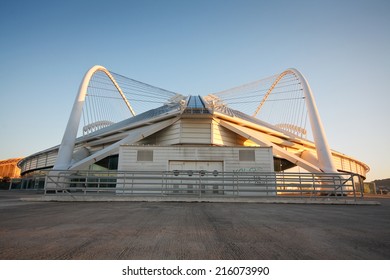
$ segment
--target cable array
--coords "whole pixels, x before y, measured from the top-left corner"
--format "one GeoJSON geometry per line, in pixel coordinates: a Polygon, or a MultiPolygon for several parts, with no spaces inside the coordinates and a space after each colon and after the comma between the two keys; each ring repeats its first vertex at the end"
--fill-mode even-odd
{"type": "Polygon", "coordinates": [[[214,102],[218,102],[223,105],[256,117],[261,120],[271,124],[279,128],[294,134],[299,137],[306,138],[309,133],[307,126],[307,112],[303,90],[300,80],[292,73],[288,73],[283,75],[279,74],[275,75],[236,87],[209,95],[213,97],[214,102]]]}
{"type": "MultiPolygon", "coordinates": [[[[206,96],[207,102],[213,102],[212,106],[228,107],[256,117],[277,127],[303,138],[307,138],[307,112],[303,88],[299,79],[293,72],[285,72],[269,77],[206,96]]],[[[180,97],[184,97],[177,93],[157,87],[111,72],[111,79],[104,71],[97,71],[90,80],[83,109],[82,124],[79,134],[85,135],[133,116],[132,111],[138,114],[154,109],[180,97]]]]}
{"type": "MultiPolygon", "coordinates": [[[[81,123],[83,125],[79,129],[79,135],[85,135],[133,116],[131,111],[126,104],[126,102],[113,82],[105,72],[97,71],[90,79],[84,104],[81,123]]],[[[173,98],[178,95],[177,93],[147,84],[124,76],[116,73],[110,72],[112,76],[132,108],[136,114],[140,114],[144,112],[158,107],[163,105],[173,98]]]]}

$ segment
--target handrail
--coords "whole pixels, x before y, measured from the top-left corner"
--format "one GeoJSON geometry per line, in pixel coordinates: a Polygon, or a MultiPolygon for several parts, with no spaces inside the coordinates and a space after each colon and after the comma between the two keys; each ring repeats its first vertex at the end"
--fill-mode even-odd
{"type": "Polygon", "coordinates": [[[361,182],[355,174],[337,173],[290,173],[260,172],[213,172],[188,170],[180,171],[164,171],[160,172],[142,171],[133,172],[127,171],[60,171],[46,175],[46,182],[52,182],[45,187],[45,193],[75,193],[80,192],[87,194],[111,193],[117,195],[121,194],[130,195],[145,195],[162,196],[169,195],[212,196],[216,195],[233,196],[298,196],[316,198],[323,196],[336,198],[341,196],[352,195],[356,200],[357,187],[361,182]]]}
{"type": "Polygon", "coordinates": [[[323,197],[327,199],[332,198],[336,199],[348,196],[356,200],[358,197],[357,193],[363,195],[360,176],[356,174],[340,173],[291,173],[285,172],[281,173],[271,172],[215,172],[188,170],[163,171],[159,172],[147,171],[70,171],[56,170],[56,172],[47,172],[45,177],[40,176],[30,180],[46,181],[44,191],[46,195],[56,194],[61,195],[108,195],[153,196],[195,196],[199,197],[210,196],[243,197],[256,196],[303,197],[311,199],[317,199],[323,197]]]}

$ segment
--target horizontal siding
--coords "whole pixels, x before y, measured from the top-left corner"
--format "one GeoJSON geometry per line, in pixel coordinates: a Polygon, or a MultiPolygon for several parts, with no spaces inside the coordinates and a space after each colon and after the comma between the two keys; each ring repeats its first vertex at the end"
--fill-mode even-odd
{"type": "Polygon", "coordinates": [[[337,170],[344,170],[343,164],[343,160],[342,158],[333,156],[333,162],[337,170]]]}
{"type": "Polygon", "coordinates": [[[38,157],[34,157],[31,162],[31,169],[34,169],[38,168],[38,157]]]}
{"type": "Polygon", "coordinates": [[[120,171],[132,171],[133,166],[135,161],[136,161],[137,154],[136,150],[128,148],[125,149],[121,147],[119,149],[118,169],[120,171]]]}
{"type": "Polygon", "coordinates": [[[352,162],[351,164],[352,168],[351,169],[353,170],[350,170],[354,173],[357,173],[357,169],[356,162],[352,162]]]}
{"type": "Polygon", "coordinates": [[[47,153],[39,154],[30,158],[25,158],[21,167],[21,172],[28,172],[29,170],[40,169],[48,167],[54,166],[55,160],[56,160],[58,151],[54,150],[47,153]]]}
{"type": "Polygon", "coordinates": [[[49,152],[48,155],[47,162],[47,166],[54,166],[58,153],[57,149],[56,151],[49,152]]]}
{"type": "Polygon", "coordinates": [[[215,145],[231,146],[235,146],[237,143],[237,134],[236,134],[229,130],[221,126],[216,121],[212,121],[212,143],[215,145]]]}
{"type": "Polygon", "coordinates": [[[171,145],[178,144],[180,141],[180,121],[179,121],[161,131],[157,133],[156,134],[156,144],[159,145],[171,145]]]}
{"type": "Polygon", "coordinates": [[[340,170],[348,172],[356,173],[366,177],[366,174],[365,167],[359,163],[353,160],[347,159],[349,158],[345,158],[335,155],[333,155],[333,160],[337,169],[340,170]]]}
{"type": "Polygon", "coordinates": [[[269,172],[273,171],[273,157],[271,148],[255,148],[255,161],[249,162],[239,161],[239,150],[244,148],[232,147],[183,147],[179,146],[175,147],[160,147],[125,146],[121,146],[120,149],[118,169],[122,171],[167,171],[169,167],[169,161],[199,161],[208,162],[206,161],[220,162],[224,162],[224,171],[231,172],[236,171],[240,172],[251,171],[258,171],[269,172]],[[137,150],[153,150],[153,162],[137,162],[137,150]]]}
{"type": "Polygon", "coordinates": [[[180,132],[180,143],[184,144],[188,143],[195,144],[211,144],[211,119],[182,119],[180,122],[181,129],[180,132]]]}
{"type": "MultiPolygon", "coordinates": [[[[266,172],[273,171],[273,156],[271,148],[255,148],[255,162],[251,161],[237,161],[239,160],[227,162],[225,167],[226,171],[245,172],[253,172],[251,171],[260,172],[266,172]]],[[[238,159],[239,157],[239,149],[234,150],[234,157],[238,159]]]]}
{"type": "Polygon", "coordinates": [[[199,134],[192,133],[194,134],[187,133],[189,134],[186,134],[180,138],[180,143],[183,144],[211,144],[210,134],[205,134],[197,133],[199,134]]]}
{"type": "Polygon", "coordinates": [[[21,172],[25,172],[27,169],[28,171],[27,166],[27,161],[24,161],[22,165],[20,166],[21,172]]]}
{"type": "Polygon", "coordinates": [[[37,164],[38,168],[41,168],[46,166],[47,156],[47,154],[42,154],[38,156],[37,160],[37,164]]]}

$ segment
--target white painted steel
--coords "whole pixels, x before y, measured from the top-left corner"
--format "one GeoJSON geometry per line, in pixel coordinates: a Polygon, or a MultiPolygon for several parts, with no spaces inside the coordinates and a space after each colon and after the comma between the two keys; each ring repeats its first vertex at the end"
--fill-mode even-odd
{"type": "Polygon", "coordinates": [[[332,156],[322,123],[315,101],[314,96],[308,83],[305,77],[296,69],[290,68],[280,74],[276,79],[260,103],[253,116],[256,116],[259,111],[272,91],[281,79],[288,74],[292,74],[298,78],[303,88],[303,92],[305,97],[305,101],[308,112],[311,127],[316,148],[317,156],[319,164],[319,168],[324,172],[337,172],[337,170],[334,163],[333,164],[332,156]]]}
{"type": "Polygon", "coordinates": [[[79,170],[84,168],[98,160],[117,151],[120,144],[127,143],[133,143],[139,145],[162,145],[189,144],[234,146],[249,145],[272,146],[275,154],[293,162],[312,172],[336,172],[336,169],[351,172],[356,172],[364,177],[369,167],[363,163],[345,155],[334,151],[330,152],[323,128],[311,90],[305,78],[296,69],[289,69],[284,72],[295,75],[301,82],[305,95],[315,142],[295,137],[264,122],[259,121],[253,122],[215,110],[210,116],[185,114],[181,115],[177,121],[165,127],[157,124],[169,119],[177,117],[181,114],[179,110],[113,129],[88,138],[82,138],[75,146],[75,140],[87,88],[90,80],[97,71],[102,71],[107,74],[102,66],[94,66],[86,74],[80,86],[64,136],[58,157],[57,156],[58,146],[32,155],[20,161],[18,165],[22,168],[22,172],[29,172],[46,168],[51,168],[54,164],[54,170],[64,170],[68,169],[79,170]],[[89,155],[78,153],[78,149],[82,146],[88,147],[89,155]],[[75,162],[75,156],[79,156],[75,162]],[[223,121],[221,126],[219,120],[223,121]],[[332,153],[335,165],[332,160],[332,153]]]}
{"type": "Polygon", "coordinates": [[[270,141],[263,136],[261,132],[256,131],[252,129],[235,124],[226,122],[224,121],[220,121],[220,124],[230,130],[252,141],[261,146],[272,147],[273,149],[273,153],[277,156],[284,158],[310,172],[316,173],[322,171],[318,167],[290,152],[270,141]]]}
{"type": "Polygon", "coordinates": [[[78,170],[87,169],[88,166],[112,154],[118,153],[120,146],[126,144],[133,144],[141,140],[146,137],[155,133],[171,125],[179,119],[175,118],[171,119],[147,126],[141,127],[133,130],[124,138],[104,148],[72,165],[68,170],[78,170]]]}
{"type": "Polygon", "coordinates": [[[294,194],[295,198],[301,197],[317,199],[322,198],[328,200],[333,197],[336,201],[339,197],[345,201],[344,195],[351,195],[355,201],[361,195],[363,184],[361,179],[357,174],[337,173],[302,173],[248,172],[224,172],[194,171],[189,177],[188,172],[166,171],[95,171],[81,171],[77,173],[67,171],[56,174],[50,174],[45,178],[46,182],[45,195],[55,194],[73,198],[90,194],[101,195],[111,194],[111,197],[133,196],[164,197],[182,195],[186,197],[192,196],[225,197],[281,196],[294,194]]]}
{"type": "Polygon", "coordinates": [[[134,112],[119,86],[115,80],[109,72],[105,67],[99,65],[95,65],[87,71],[80,85],[79,90],[74,103],[63,137],[62,141],[60,145],[58,155],[53,169],[60,170],[65,170],[69,168],[72,161],[72,157],[80,121],[89,83],[93,75],[98,71],[105,73],[110,79],[113,83],[117,89],[133,116],[135,116],[135,112],[134,112]]]}
{"type": "Polygon", "coordinates": [[[298,77],[302,84],[305,97],[306,106],[308,111],[309,118],[314,140],[316,147],[317,155],[319,164],[319,168],[324,172],[329,173],[336,173],[337,170],[333,161],[331,153],[324,129],[315,101],[314,96],[308,83],[306,79],[298,70],[292,68],[287,70],[292,72],[298,77]]]}

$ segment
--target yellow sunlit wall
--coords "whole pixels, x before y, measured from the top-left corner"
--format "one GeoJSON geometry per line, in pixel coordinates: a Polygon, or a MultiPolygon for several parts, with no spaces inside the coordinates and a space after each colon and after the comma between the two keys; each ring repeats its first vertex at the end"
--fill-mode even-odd
{"type": "Polygon", "coordinates": [[[20,177],[20,173],[21,171],[19,167],[18,169],[17,163],[23,158],[11,158],[13,159],[0,160],[0,178],[8,177],[12,178],[16,178],[20,177]]]}

